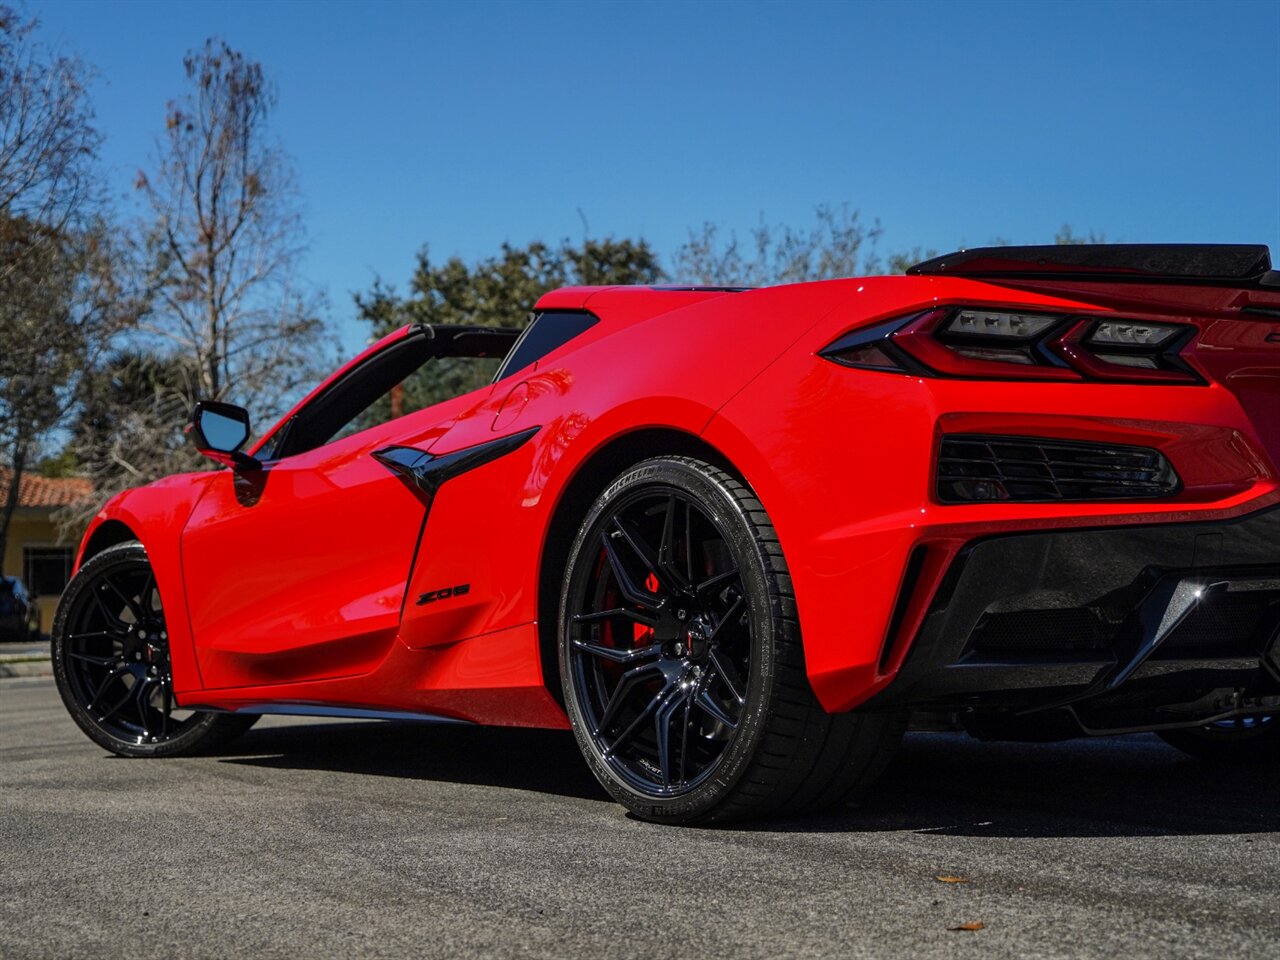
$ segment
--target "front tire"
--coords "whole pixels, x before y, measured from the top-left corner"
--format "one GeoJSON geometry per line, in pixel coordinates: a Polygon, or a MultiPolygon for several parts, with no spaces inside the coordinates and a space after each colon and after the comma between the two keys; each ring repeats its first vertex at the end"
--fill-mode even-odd
{"type": "Polygon", "coordinates": [[[575,738],[595,775],[613,797],[642,819],[666,823],[725,821],[785,812],[798,813],[839,803],[881,771],[906,726],[902,716],[886,714],[826,714],[807,681],[790,576],[778,539],[762,505],[742,482],[713,464],[690,458],[664,457],[645,461],[620,476],[594,503],[571,549],[559,611],[559,654],[562,685],[575,738]]]}
{"type": "Polygon", "coordinates": [[[127,757],[173,756],[215,749],[249,729],[258,717],[183,710],[175,703],[166,625],[155,578],[144,547],[136,542],[126,542],[106,549],[85,563],[69,584],[59,604],[51,639],[53,672],[60,695],[72,718],[91,739],[112,753],[127,757]]]}

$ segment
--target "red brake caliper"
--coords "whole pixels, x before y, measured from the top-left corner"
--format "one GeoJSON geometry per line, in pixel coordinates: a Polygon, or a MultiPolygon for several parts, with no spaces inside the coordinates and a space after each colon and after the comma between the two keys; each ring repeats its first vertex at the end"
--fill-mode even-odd
{"type": "MultiPolygon", "coordinates": [[[[633,627],[633,633],[634,645],[638,647],[646,645],[653,641],[654,631],[652,627],[637,623],[633,627]]],[[[646,578],[644,586],[651,593],[657,593],[660,586],[655,574],[650,572],[646,578]]]]}

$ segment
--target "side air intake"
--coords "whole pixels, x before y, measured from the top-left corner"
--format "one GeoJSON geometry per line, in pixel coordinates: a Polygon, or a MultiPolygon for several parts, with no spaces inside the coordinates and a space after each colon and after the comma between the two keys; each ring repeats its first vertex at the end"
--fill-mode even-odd
{"type": "Polygon", "coordinates": [[[1080,501],[1143,499],[1166,497],[1177,493],[1182,485],[1169,461],[1158,450],[1136,446],[1032,438],[954,434],[943,437],[938,461],[937,496],[941,503],[1080,501]]]}

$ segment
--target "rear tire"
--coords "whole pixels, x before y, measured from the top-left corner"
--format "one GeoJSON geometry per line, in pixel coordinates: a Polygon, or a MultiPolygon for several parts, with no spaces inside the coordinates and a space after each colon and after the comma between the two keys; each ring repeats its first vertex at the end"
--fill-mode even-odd
{"type": "Polygon", "coordinates": [[[905,717],[897,714],[826,714],[807,680],[791,581],[778,538],[762,505],[741,481],[711,463],[684,457],[660,457],[642,462],[619,477],[593,504],[571,548],[559,610],[560,678],[574,735],[594,774],[610,794],[639,818],[664,823],[720,822],[770,815],[808,812],[845,801],[882,771],[905,728],[905,717]]]}
{"type": "Polygon", "coordinates": [[[164,615],[153,572],[144,547],[135,541],[111,546],[86,562],[69,584],[59,604],[50,641],[55,682],[71,717],[90,738],[110,752],[127,757],[175,756],[215,750],[251,728],[258,716],[182,710],[175,702],[164,615]]]}
{"type": "Polygon", "coordinates": [[[1280,716],[1268,716],[1240,718],[1199,727],[1161,731],[1157,734],[1168,744],[1188,755],[1204,761],[1218,763],[1240,763],[1273,762],[1280,760],[1280,716]]]}

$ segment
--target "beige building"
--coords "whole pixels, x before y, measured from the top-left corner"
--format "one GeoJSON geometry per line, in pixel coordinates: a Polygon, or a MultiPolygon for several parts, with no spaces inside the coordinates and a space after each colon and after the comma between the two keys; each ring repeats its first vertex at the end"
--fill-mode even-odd
{"type": "MultiPolygon", "coordinates": [[[[23,475],[20,486],[18,505],[10,526],[0,574],[20,577],[32,596],[37,598],[40,614],[41,631],[46,634],[50,631],[57,601],[68,580],[78,543],[60,538],[54,515],[60,508],[90,496],[93,490],[88,480],[77,478],[48,478],[36,475],[23,475]]],[[[7,498],[12,475],[9,470],[0,467],[0,504],[7,498]]]]}

